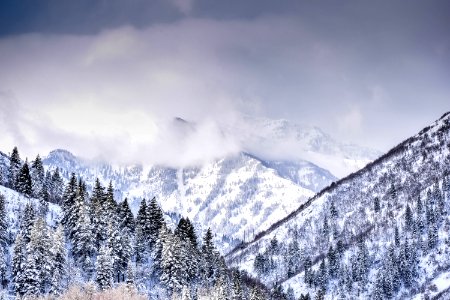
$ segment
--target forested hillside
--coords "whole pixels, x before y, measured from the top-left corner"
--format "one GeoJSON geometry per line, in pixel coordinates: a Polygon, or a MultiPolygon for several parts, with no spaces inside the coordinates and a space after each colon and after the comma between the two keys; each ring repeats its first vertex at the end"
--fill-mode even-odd
{"type": "Polygon", "coordinates": [[[299,207],[295,212],[273,225],[269,230],[259,233],[253,241],[243,244],[227,255],[227,262],[253,274],[269,286],[282,286],[293,297],[325,299],[392,299],[428,298],[446,294],[450,284],[450,240],[448,236],[450,225],[450,114],[447,113],[430,126],[405,141],[363,169],[331,185],[299,207]]]}
{"type": "Polygon", "coordinates": [[[142,200],[136,218],[131,212],[127,199],[116,201],[112,184],[105,188],[97,179],[92,193],[88,193],[83,179],[73,174],[67,184],[60,184],[57,171],[45,175],[39,157],[28,166],[28,161],[22,162],[16,147],[11,155],[8,169],[2,182],[9,187],[0,186],[0,258],[1,294],[29,298],[37,296],[58,296],[70,289],[69,294],[79,285],[105,292],[116,286],[127,298],[137,294],[152,299],[181,299],[214,299],[223,295],[233,295],[237,298],[251,296],[255,299],[261,299],[267,292],[264,287],[244,273],[227,268],[224,260],[213,244],[213,232],[209,229],[202,233],[203,239],[199,239],[190,219],[182,217],[175,226],[165,220],[173,220],[162,212],[156,199],[142,200]],[[119,286],[126,286],[124,291],[119,286]]]}

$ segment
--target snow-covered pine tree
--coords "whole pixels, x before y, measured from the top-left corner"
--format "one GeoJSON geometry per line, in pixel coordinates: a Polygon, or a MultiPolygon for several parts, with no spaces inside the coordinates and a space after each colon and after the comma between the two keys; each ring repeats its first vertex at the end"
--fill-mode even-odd
{"type": "Polygon", "coordinates": [[[184,264],[187,263],[186,257],[183,257],[182,251],[182,247],[180,239],[169,231],[163,226],[160,233],[162,244],[162,254],[160,268],[161,268],[160,281],[170,294],[180,292],[183,286],[187,284],[186,274],[182,272],[185,270],[184,264]]]}
{"type": "Polygon", "coordinates": [[[40,276],[40,272],[39,267],[38,258],[34,257],[37,256],[32,252],[28,252],[24,268],[23,269],[23,294],[30,298],[36,297],[40,294],[40,290],[43,279],[40,276]]]}
{"type": "Polygon", "coordinates": [[[150,202],[148,208],[148,216],[150,224],[149,229],[149,240],[150,248],[151,248],[155,245],[158,238],[160,229],[163,225],[164,221],[163,214],[161,209],[157,203],[155,196],[150,202]]]}
{"type": "Polygon", "coordinates": [[[134,251],[136,262],[137,264],[141,264],[145,262],[146,262],[147,259],[149,254],[148,251],[148,244],[143,232],[142,228],[140,224],[137,224],[135,231],[135,238],[134,251]]]}
{"type": "Polygon", "coordinates": [[[44,185],[45,175],[45,173],[41,158],[40,159],[39,153],[31,164],[31,171],[32,185],[33,197],[38,198],[41,194],[42,189],[44,185]]]}
{"type": "Polygon", "coordinates": [[[2,248],[5,250],[8,244],[8,231],[7,233],[8,228],[7,217],[6,213],[5,198],[3,194],[0,194],[0,248],[2,248]]]}
{"type": "Polygon", "coordinates": [[[186,218],[182,217],[179,222],[176,229],[175,230],[175,234],[178,235],[181,240],[190,243],[191,247],[195,249],[198,247],[197,235],[196,235],[194,227],[189,219],[190,218],[186,218]]]}
{"type": "Polygon", "coordinates": [[[210,228],[208,228],[203,238],[202,251],[201,249],[202,257],[202,265],[203,277],[208,286],[213,286],[216,279],[215,272],[215,248],[212,239],[213,239],[212,232],[210,228]]]}
{"type": "Polygon", "coordinates": [[[412,230],[414,226],[414,221],[412,212],[410,206],[407,204],[405,212],[405,230],[409,232],[412,231],[412,230]]]}
{"type": "Polygon", "coordinates": [[[106,214],[106,216],[109,220],[116,219],[118,210],[117,203],[115,200],[114,195],[114,188],[112,184],[112,181],[110,181],[107,189],[105,195],[104,202],[105,200],[103,209],[106,214]]]}
{"type": "Polygon", "coordinates": [[[380,199],[377,197],[375,197],[374,200],[374,210],[377,214],[379,212],[381,208],[380,203],[380,199]]]}
{"type": "Polygon", "coordinates": [[[10,156],[10,163],[8,173],[8,187],[13,188],[11,189],[17,190],[16,182],[21,168],[21,161],[19,153],[17,147],[14,147],[10,156]]]}
{"type": "Polygon", "coordinates": [[[113,259],[111,256],[111,250],[107,244],[100,246],[99,253],[97,257],[96,266],[96,281],[100,290],[105,290],[112,287],[113,279],[113,259]]]}
{"type": "Polygon", "coordinates": [[[31,230],[35,220],[36,216],[35,210],[33,206],[29,201],[25,206],[25,208],[21,217],[20,229],[22,233],[25,243],[29,243],[30,240],[31,230]]]}
{"type": "Polygon", "coordinates": [[[28,161],[26,160],[19,172],[17,177],[16,186],[16,190],[21,193],[28,197],[32,197],[33,192],[32,189],[32,181],[28,164],[28,161]]]}
{"type": "Polygon", "coordinates": [[[70,239],[72,238],[74,226],[75,226],[73,216],[75,206],[75,202],[77,197],[77,180],[75,174],[76,173],[72,173],[70,179],[65,188],[64,193],[62,199],[62,208],[63,216],[61,222],[64,226],[66,234],[70,239]]]}
{"type": "Polygon", "coordinates": [[[14,284],[14,289],[17,295],[21,296],[25,294],[25,289],[24,285],[25,281],[25,277],[24,273],[25,269],[24,267],[27,259],[26,250],[26,243],[23,235],[19,232],[16,237],[14,245],[13,255],[12,262],[12,277],[14,284]]]}
{"type": "Polygon", "coordinates": [[[64,283],[65,279],[67,270],[66,271],[67,253],[65,242],[64,230],[62,225],[59,225],[53,234],[53,243],[51,248],[51,252],[53,256],[53,265],[52,274],[49,292],[53,295],[57,296],[65,289],[64,283]]]}
{"type": "Polygon", "coordinates": [[[113,259],[113,269],[115,276],[115,281],[118,282],[124,281],[126,271],[128,262],[130,260],[132,251],[130,243],[130,236],[126,230],[120,230],[118,226],[111,223],[108,229],[108,238],[107,242],[111,251],[111,255],[113,259]]]}
{"type": "Polygon", "coordinates": [[[102,242],[106,240],[107,236],[107,231],[108,225],[107,221],[109,221],[104,218],[105,212],[103,211],[104,207],[105,197],[104,189],[100,182],[99,178],[96,178],[90,201],[91,205],[91,214],[92,222],[94,230],[94,239],[96,242],[96,246],[98,250],[102,242]]]}
{"type": "Polygon", "coordinates": [[[50,198],[53,203],[60,204],[63,196],[64,188],[64,182],[60,174],[58,166],[53,173],[51,177],[51,182],[50,187],[51,185],[51,190],[49,190],[50,198]]]}
{"type": "Polygon", "coordinates": [[[52,277],[52,273],[54,266],[53,253],[51,252],[52,246],[52,240],[50,235],[48,226],[42,218],[37,218],[31,230],[30,241],[27,246],[27,255],[28,257],[27,261],[26,274],[28,273],[32,275],[36,273],[38,277],[35,282],[34,279],[28,282],[29,285],[26,293],[34,292],[36,287],[35,284],[38,283],[37,288],[41,294],[48,292],[52,277]]]}
{"type": "Polygon", "coordinates": [[[234,300],[238,300],[243,299],[242,283],[241,279],[241,275],[239,271],[238,270],[234,270],[232,276],[232,295],[231,299],[234,300]]]}
{"type": "Polygon", "coordinates": [[[134,234],[135,230],[135,222],[134,217],[129,207],[128,200],[126,197],[123,202],[118,206],[118,217],[121,225],[121,229],[124,228],[131,234],[134,234]]]}
{"type": "Polygon", "coordinates": [[[0,246],[0,290],[5,289],[7,286],[8,278],[7,273],[8,269],[7,262],[7,256],[6,249],[0,246]]]}
{"type": "Polygon", "coordinates": [[[149,239],[150,231],[150,227],[149,213],[145,198],[144,200],[143,198],[142,200],[139,207],[136,218],[136,227],[139,227],[146,242],[148,243],[149,239]]]}
{"type": "Polygon", "coordinates": [[[73,231],[72,246],[72,250],[74,259],[76,263],[84,272],[84,276],[87,281],[91,278],[94,268],[94,258],[96,251],[94,236],[94,230],[86,203],[82,201],[77,201],[77,205],[80,207],[76,209],[79,213],[80,217],[77,222],[73,231]]]}

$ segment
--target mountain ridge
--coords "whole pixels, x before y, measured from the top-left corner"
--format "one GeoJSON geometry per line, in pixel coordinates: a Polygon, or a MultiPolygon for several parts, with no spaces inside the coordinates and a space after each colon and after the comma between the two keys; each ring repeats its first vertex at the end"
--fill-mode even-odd
{"type": "MultiPolygon", "coordinates": [[[[367,247],[367,258],[370,264],[365,275],[369,283],[360,283],[357,279],[348,281],[351,286],[357,287],[358,294],[351,294],[356,290],[341,291],[342,284],[330,278],[324,288],[325,299],[331,299],[329,295],[348,295],[343,297],[357,297],[372,298],[379,294],[378,286],[384,284],[384,273],[392,264],[386,260],[387,254],[381,245],[392,247],[394,233],[399,236],[394,245],[402,245],[412,243],[419,255],[417,261],[411,262],[411,270],[418,273],[412,283],[401,277],[405,284],[411,284],[423,294],[436,295],[432,286],[435,279],[446,274],[450,269],[444,262],[450,255],[450,242],[441,224],[449,224],[450,220],[448,213],[438,218],[439,224],[424,225],[428,236],[409,232],[404,218],[408,207],[412,208],[413,220],[422,218],[417,197],[426,203],[427,211],[450,211],[450,113],[447,112],[429,126],[399,144],[364,168],[331,184],[299,206],[295,211],[271,225],[266,231],[259,232],[253,240],[239,245],[227,254],[226,260],[232,265],[253,274],[260,263],[256,258],[266,257],[275,263],[274,270],[265,275],[255,275],[269,286],[280,284],[286,289],[292,285],[295,291],[314,293],[310,285],[304,285],[307,281],[304,260],[307,256],[312,259],[312,273],[317,275],[321,267],[329,268],[333,248],[338,247],[342,256],[338,270],[345,273],[361,248],[367,247]],[[271,249],[274,239],[280,252],[287,254],[294,241],[298,241],[298,246],[302,251],[300,262],[292,269],[286,260],[289,255],[274,254],[271,249]],[[323,236],[325,225],[333,234],[323,236]],[[362,238],[364,246],[358,246],[362,238]]],[[[414,289],[399,290],[397,285],[395,292],[408,298],[415,294],[414,289]]],[[[437,288],[438,293],[444,292],[444,288],[437,288]]],[[[347,278],[337,277],[346,282],[347,278]]]]}

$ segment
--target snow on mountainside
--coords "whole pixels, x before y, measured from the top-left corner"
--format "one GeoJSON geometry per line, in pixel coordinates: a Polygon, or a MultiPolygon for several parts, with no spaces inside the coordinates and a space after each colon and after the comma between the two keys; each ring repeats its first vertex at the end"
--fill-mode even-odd
{"type": "Polygon", "coordinates": [[[299,207],[295,212],[271,226],[269,230],[259,233],[253,241],[241,245],[227,255],[228,263],[254,274],[269,286],[282,284],[285,289],[291,287],[298,298],[303,293],[313,295],[321,293],[325,295],[325,299],[385,299],[389,298],[404,299],[440,296],[444,299],[449,296],[450,286],[448,279],[450,272],[450,239],[448,234],[450,217],[450,112],[430,126],[402,143],[363,169],[337,182],[326,188],[299,207]]]}
{"type": "MultiPolygon", "coordinates": [[[[7,214],[6,214],[8,229],[11,233],[10,237],[11,236],[15,235],[19,228],[20,222],[19,216],[23,215],[22,213],[27,203],[31,203],[36,210],[39,206],[39,201],[36,199],[26,197],[22,194],[1,185],[0,186],[0,194],[5,197],[5,206],[7,214]]],[[[48,211],[46,215],[46,220],[48,225],[53,226],[60,221],[61,214],[61,208],[57,205],[49,203],[48,211]]]]}
{"type": "Polygon", "coordinates": [[[338,177],[342,177],[358,170],[381,155],[379,151],[351,144],[340,143],[317,127],[303,124],[298,124],[285,120],[272,120],[247,116],[247,117],[240,121],[234,126],[227,127],[224,131],[236,136],[240,139],[245,150],[258,156],[265,159],[278,159],[281,157],[285,160],[293,161],[298,160],[308,161],[318,166],[328,170],[334,175],[338,177]]]}
{"type": "Polygon", "coordinates": [[[135,213],[142,198],[150,199],[155,196],[164,211],[177,213],[188,217],[194,221],[198,230],[203,231],[209,227],[220,234],[217,238],[220,246],[228,248],[228,238],[241,240],[250,238],[253,233],[263,228],[267,228],[275,221],[288,214],[314,194],[314,191],[336,179],[330,173],[310,163],[293,164],[274,162],[264,162],[255,157],[244,153],[231,157],[218,160],[202,167],[178,169],[156,166],[133,166],[123,167],[106,164],[90,163],[77,158],[65,150],[54,150],[43,161],[45,167],[52,169],[58,167],[66,180],[73,171],[80,176],[91,186],[97,176],[105,185],[110,179],[116,190],[117,199],[129,198],[132,209],[135,213]],[[221,242],[222,235],[228,237],[221,242]]]}

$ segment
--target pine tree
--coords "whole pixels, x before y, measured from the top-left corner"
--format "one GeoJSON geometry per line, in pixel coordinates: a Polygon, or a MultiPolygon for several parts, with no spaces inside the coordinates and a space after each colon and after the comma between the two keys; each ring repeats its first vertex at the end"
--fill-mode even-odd
{"type": "Polygon", "coordinates": [[[394,238],[395,246],[398,247],[400,246],[400,236],[398,226],[396,225],[394,229],[394,238]]]}
{"type": "Polygon", "coordinates": [[[26,160],[19,172],[16,183],[16,188],[18,192],[23,193],[26,197],[31,197],[33,193],[32,188],[32,181],[27,161],[26,160]]]}
{"type": "MultiPolygon", "coordinates": [[[[85,185],[81,179],[80,179],[75,190],[75,198],[69,197],[72,198],[70,202],[70,207],[67,211],[67,221],[66,226],[68,234],[69,241],[74,243],[74,236],[79,228],[79,224],[83,222],[88,222],[82,219],[85,215],[89,217],[89,215],[86,198],[87,194],[85,185]]],[[[86,226],[90,226],[87,223],[86,226]]],[[[90,229],[93,231],[93,228],[90,229]]]]}
{"type": "Polygon", "coordinates": [[[260,277],[265,274],[266,274],[267,270],[266,265],[266,259],[264,255],[265,254],[259,253],[255,256],[254,264],[253,266],[255,271],[258,275],[260,277]]]}
{"type": "Polygon", "coordinates": [[[118,207],[114,197],[114,188],[111,181],[110,181],[104,197],[103,210],[105,219],[109,222],[117,222],[118,220],[118,207]]]}
{"type": "Polygon", "coordinates": [[[8,244],[8,238],[7,225],[8,227],[7,219],[5,203],[5,198],[3,194],[0,194],[0,248],[4,249],[5,251],[8,244]]]}
{"type": "Polygon", "coordinates": [[[84,276],[86,280],[90,279],[94,270],[94,258],[96,251],[94,236],[94,230],[89,214],[87,205],[83,201],[78,201],[77,204],[81,206],[77,209],[80,217],[77,221],[73,229],[72,246],[72,250],[74,259],[76,263],[84,272],[84,276]]]}
{"type": "Polygon", "coordinates": [[[143,232],[142,228],[140,224],[137,224],[135,232],[135,240],[134,251],[136,259],[136,263],[140,264],[145,263],[148,256],[148,244],[143,232]]]}
{"type": "Polygon", "coordinates": [[[0,290],[1,288],[5,289],[5,284],[7,281],[8,276],[7,275],[8,268],[7,263],[7,258],[8,254],[7,251],[8,249],[1,246],[0,247],[0,285],[1,283],[0,290]]]}
{"type": "Polygon", "coordinates": [[[64,187],[64,182],[59,172],[59,168],[57,167],[53,173],[51,177],[51,181],[50,186],[51,186],[51,190],[49,190],[50,198],[53,203],[60,204],[61,200],[62,200],[64,187]]]}
{"type": "Polygon", "coordinates": [[[268,253],[272,255],[277,255],[279,250],[279,244],[277,239],[274,235],[270,242],[268,250],[268,253]]]}
{"type": "Polygon", "coordinates": [[[213,239],[212,232],[210,228],[209,227],[203,239],[202,249],[203,267],[204,277],[207,282],[212,286],[213,285],[215,280],[214,267],[214,263],[215,259],[214,256],[215,248],[212,239],[213,239]]]}
{"type": "Polygon", "coordinates": [[[195,230],[189,218],[186,218],[182,217],[179,222],[176,229],[175,228],[175,233],[180,239],[182,241],[189,243],[191,247],[195,249],[198,247],[197,238],[196,233],[195,235],[195,230]]]}
{"type": "Polygon", "coordinates": [[[328,219],[326,215],[325,214],[323,221],[322,232],[322,236],[324,240],[327,244],[328,241],[329,235],[329,228],[328,219]]]}
{"type": "Polygon", "coordinates": [[[131,250],[129,237],[127,231],[122,231],[116,226],[110,225],[108,229],[108,240],[107,242],[111,251],[111,255],[113,259],[113,270],[117,277],[117,282],[120,282],[125,276],[127,265],[131,257],[132,248],[131,250]]]}
{"type": "Polygon", "coordinates": [[[31,165],[31,171],[32,185],[33,195],[36,199],[37,198],[41,195],[42,190],[44,186],[45,174],[44,168],[42,162],[42,161],[39,155],[37,155],[37,156],[31,165]]]}
{"type": "Polygon", "coordinates": [[[39,201],[39,214],[41,217],[45,217],[48,212],[50,197],[50,196],[47,190],[46,186],[43,186],[40,193],[38,197],[39,201]]]}
{"type": "Polygon", "coordinates": [[[48,227],[42,218],[38,218],[34,223],[31,232],[30,241],[27,247],[27,253],[28,257],[27,261],[26,274],[37,274],[38,278],[32,279],[27,278],[28,282],[28,287],[26,287],[27,293],[34,294],[36,287],[42,295],[48,291],[52,277],[52,271],[54,267],[53,255],[51,251],[52,246],[52,242],[48,227]]]}
{"type": "Polygon", "coordinates": [[[40,294],[40,289],[42,281],[42,277],[41,279],[40,276],[38,261],[38,258],[36,258],[34,253],[29,252],[27,256],[26,262],[24,267],[23,276],[23,291],[25,295],[31,298],[40,294]]]}
{"type": "Polygon", "coordinates": [[[146,241],[148,241],[150,233],[150,227],[149,213],[145,199],[142,199],[136,218],[136,227],[140,226],[139,227],[141,231],[142,229],[142,233],[146,241]]]}
{"type": "Polygon", "coordinates": [[[21,296],[25,294],[25,289],[24,285],[25,283],[24,266],[27,258],[26,253],[26,243],[21,233],[18,233],[15,240],[13,253],[12,266],[12,277],[14,284],[14,288],[17,294],[21,296]]]}
{"type": "Polygon", "coordinates": [[[22,217],[20,227],[25,243],[29,243],[30,240],[31,230],[35,220],[36,214],[34,208],[30,202],[28,202],[25,207],[22,217]]]}
{"type": "Polygon", "coordinates": [[[389,195],[392,200],[396,200],[398,195],[397,192],[397,191],[393,183],[391,183],[391,185],[389,189],[389,195]]]}
{"type": "Polygon", "coordinates": [[[108,289],[112,286],[113,280],[113,260],[111,256],[111,250],[106,244],[100,247],[99,254],[97,258],[96,265],[96,269],[97,273],[96,280],[100,290],[104,290],[108,289]]]}
{"type": "Polygon", "coordinates": [[[328,262],[328,266],[329,268],[328,273],[331,278],[334,278],[337,274],[339,266],[335,250],[333,249],[332,245],[330,245],[327,256],[328,262]]]}
{"type": "Polygon", "coordinates": [[[420,193],[417,197],[417,214],[420,215],[421,215],[423,211],[423,207],[422,200],[420,200],[420,193]]]}
{"type": "Polygon", "coordinates": [[[338,217],[338,212],[334,204],[334,201],[331,201],[330,206],[330,215],[333,220],[336,220],[338,217]]]}
{"type": "Polygon", "coordinates": [[[409,205],[406,206],[405,217],[405,227],[406,231],[412,231],[412,230],[414,226],[414,222],[412,212],[409,206],[409,205]]]}
{"type": "Polygon", "coordinates": [[[66,186],[62,199],[62,203],[63,217],[61,223],[65,226],[65,231],[70,240],[72,239],[76,221],[74,214],[76,199],[78,195],[78,188],[76,176],[73,172],[69,181],[66,186]]]}
{"type": "Polygon", "coordinates": [[[326,286],[328,282],[327,269],[326,262],[325,264],[325,259],[322,259],[321,264],[320,262],[319,269],[317,275],[316,281],[318,286],[322,289],[326,289],[326,286]]]}
{"type": "Polygon", "coordinates": [[[94,229],[94,239],[96,242],[96,246],[98,250],[101,244],[101,243],[105,241],[107,237],[108,220],[105,216],[105,210],[104,212],[105,204],[105,196],[104,189],[100,182],[98,177],[95,182],[91,198],[91,214],[92,222],[94,229]]]}
{"type": "Polygon", "coordinates": [[[10,163],[8,175],[8,187],[13,188],[11,189],[17,190],[17,184],[16,186],[18,176],[21,169],[21,161],[19,153],[17,147],[14,147],[11,154],[10,159],[10,163]]]}
{"type": "Polygon", "coordinates": [[[380,205],[380,199],[377,197],[375,197],[374,200],[374,210],[377,214],[379,212],[381,208],[380,205]]]}
{"type": "Polygon", "coordinates": [[[118,208],[118,217],[120,221],[121,227],[121,228],[125,228],[130,234],[134,234],[135,230],[135,222],[134,217],[128,204],[128,200],[129,199],[125,198],[118,208]]]}
{"type": "Polygon", "coordinates": [[[178,237],[174,235],[169,232],[163,227],[161,232],[162,238],[162,255],[160,267],[161,269],[160,281],[167,289],[171,293],[176,293],[180,292],[183,286],[187,284],[183,272],[184,267],[183,264],[184,262],[181,256],[181,243],[178,237]]]}
{"type": "Polygon", "coordinates": [[[160,229],[164,222],[163,214],[161,209],[157,203],[155,196],[150,202],[149,206],[148,207],[148,216],[150,224],[149,225],[149,238],[150,248],[151,248],[155,245],[156,241],[158,238],[160,229]]]}
{"type": "Polygon", "coordinates": [[[307,285],[308,283],[308,285],[310,288],[313,282],[312,263],[310,256],[305,258],[304,267],[304,280],[307,285]]]}
{"type": "Polygon", "coordinates": [[[64,231],[62,226],[60,224],[56,230],[53,235],[53,244],[51,250],[53,257],[53,267],[51,280],[50,287],[50,293],[55,296],[60,295],[64,288],[63,283],[66,276],[66,271],[67,253],[65,243],[64,231]]]}
{"type": "Polygon", "coordinates": [[[232,292],[232,300],[241,300],[243,297],[242,285],[240,273],[237,269],[233,273],[232,292]]]}
{"type": "Polygon", "coordinates": [[[438,229],[436,224],[434,223],[432,223],[429,228],[428,231],[428,248],[430,249],[434,248],[437,244],[438,240],[438,229]]]}

